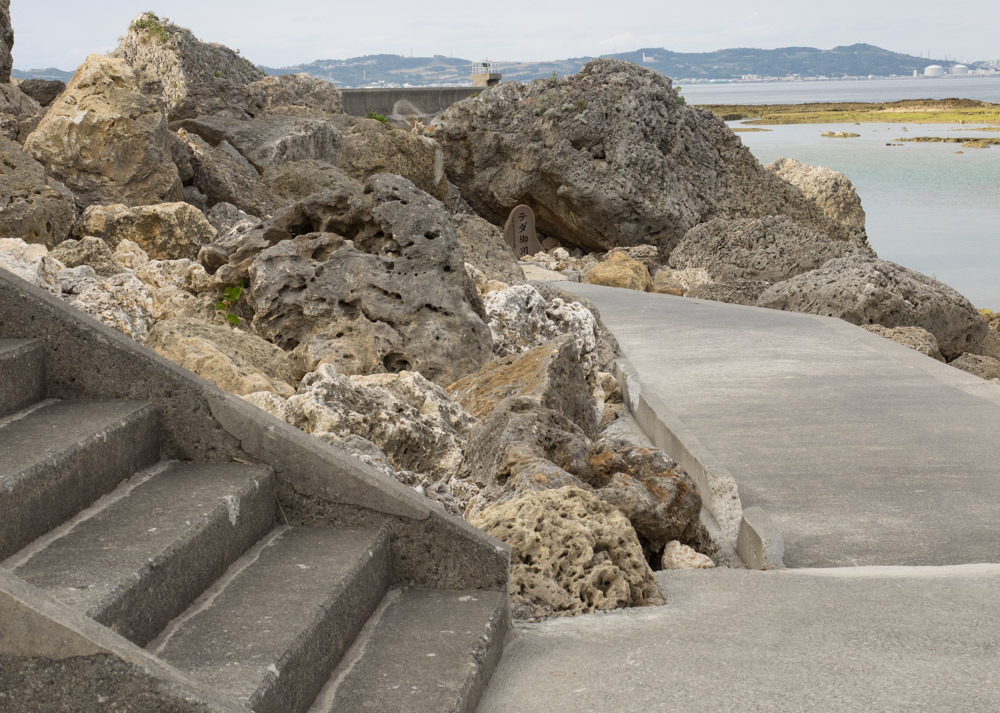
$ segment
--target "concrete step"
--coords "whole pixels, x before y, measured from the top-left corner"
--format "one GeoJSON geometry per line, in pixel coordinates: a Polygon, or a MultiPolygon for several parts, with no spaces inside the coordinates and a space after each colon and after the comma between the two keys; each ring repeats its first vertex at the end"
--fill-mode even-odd
{"type": "Polygon", "coordinates": [[[21,410],[43,398],[44,392],[44,352],[41,340],[24,340],[0,339],[0,419],[21,410]]]}
{"type": "Polygon", "coordinates": [[[507,593],[490,591],[401,590],[392,592],[360,636],[308,713],[427,713],[473,713],[500,658],[510,621],[507,593]]]}
{"type": "Polygon", "coordinates": [[[268,467],[233,464],[196,464],[162,463],[128,481],[61,529],[40,539],[4,563],[19,576],[141,646],[146,644],[208,588],[230,565],[273,527],[274,509],[272,474],[268,467]]]}
{"type": "Polygon", "coordinates": [[[0,559],[4,559],[114,489],[119,482],[158,460],[157,418],[154,408],[150,404],[122,401],[57,401],[13,415],[0,427],[0,523],[0,559]]]}
{"type": "Polygon", "coordinates": [[[328,678],[332,670],[387,591],[391,576],[387,536],[382,531],[366,529],[327,529],[294,527],[276,529],[229,569],[223,577],[147,647],[155,655],[257,713],[300,713],[306,710],[328,678]]]}

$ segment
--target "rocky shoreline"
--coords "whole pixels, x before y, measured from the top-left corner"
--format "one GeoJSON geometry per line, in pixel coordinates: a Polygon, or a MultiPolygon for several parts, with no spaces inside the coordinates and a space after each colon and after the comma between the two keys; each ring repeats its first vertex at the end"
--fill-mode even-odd
{"type": "Polygon", "coordinates": [[[344,114],[336,87],[305,75],[269,78],[231,49],[205,42],[149,12],[135,18],[114,54],[89,56],[69,83],[9,83],[10,16],[0,2],[0,265],[276,417],[346,451],[512,546],[512,600],[519,617],[565,615],[663,602],[653,569],[710,566],[719,549],[700,520],[701,501],[691,479],[667,454],[621,436],[622,396],[613,374],[618,347],[591,305],[527,274],[841,317],[986,378],[1000,379],[1000,335],[959,293],[930,278],[877,258],[867,241],[861,200],[842,174],[784,159],[762,168],[731,131],[708,111],[684,106],[667,77],[621,61],[596,60],[572,77],[500,85],[453,106],[429,126],[404,130],[344,114]],[[545,250],[519,264],[505,244],[500,227],[514,205],[533,207],[545,250]]]}

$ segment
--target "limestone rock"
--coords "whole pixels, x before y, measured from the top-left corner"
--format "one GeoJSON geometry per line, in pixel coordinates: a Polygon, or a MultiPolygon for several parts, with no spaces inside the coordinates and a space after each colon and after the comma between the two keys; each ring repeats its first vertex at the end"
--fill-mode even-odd
{"type": "Polygon", "coordinates": [[[686,295],[694,289],[703,285],[711,284],[712,280],[705,268],[688,268],[679,270],[668,268],[662,268],[653,275],[653,292],[678,296],[686,295]]]}
{"type": "Polygon", "coordinates": [[[794,159],[780,158],[765,168],[802,191],[805,197],[817,204],[826,216],[850,227],[861,230],[865,228],[865,215],[859,196],[849,179],[843,174],[821,166],[811,166],[802,164],[794,159]]]}
{"type": "Polygon", "coordinates": [[[33,98],[22,92],[18,85],[0,83],[0,127],[2,127],[4,137],[23,143],[31,132],[36,128],[42,117],[44,110],[33,98]]]}
{"type": "Polygon", "coordinates": [[[218,146],[223,142],[228,143],[259,172],[268,166],[276,166],[290,161],[315,160],[336,163],[342,144],[341,134],[333,124],[324,120],[304,117],[263,115],[250,120],[233,119],[222,116],[205,116],[173,122],[171,128],[199,136],[212,146],[218,146]]]}
{"type": "Polygon", "coordinates": [[[53,103],[62,93],[66,87],[66,83],[59,80],[50,80],[33,78],[21,82],[18,87],[22,92],[36,101],[43,107],[47,107],[53,103]]]}
{"type": "Polygon", "coordinates": [[[0,0],[0,83],[4,84],[9,83],[12,66],[12,56],[11,51],[14,44],[14,36],[10,14],[9,7],[10,0],[0,0]]]}
{"type": "Polygon", "coordinates": [[[182,129],[176,135],[182,139],[189,150],[188,158],[192,174],[191,183],[205,195],[210,208],[221,202],[229,203],[251,215],[261,217],[269,214],[274,210],[276,202],[275,197],[260,178],[260,174],[227,142],[223,141],[217,146],[211,145],[195,134],[190,134],[182,129]]]}
{"type": "Polygon", "coordinates": [[[248,84],[264,77],[264,73],[236,52],[222,45],[199,41],[190,30],[178,26],[150,12],[145,12],[133,19],[113,56],[122,58],[138,73],[150,79],[156,80],[161,84],[160,98],[169,108],[185,97],[192,87],[218,79],[222,79],[239,84],[248,84]]]}
{"type": "Polygon", "coordinates": [[[58,245],[50,252],[51,256],[70,268],[86,265],[92,268],[98,276],[107,277],[120,273],[124,270],[114,262],[112,251],[104,241],[99,238],[91,236],[86,236],[79,240],[65,240],[58,245]]]}
{"type": "Polygon", "coordinates": [[[152,298],[140,280],[126,272],[92,284],[69,300],[73,306],[93,316],[105,324],[140,342],[145,339],[153,322],[152,313],[152,298]]]}
{"type": "Polygon", "coordinates": [[[325,80],[312,78],[308,73],[298,73],[293,75],[266,76],[253,83],[252,87],[262,89],[266,98],[265,110],[269,112],[301,116],[311,116],[323,118],[333,114],[343,114],[342,97],[340,91],[331,83],[325,80]]]}
{"type": "Polygon", "coordinates": [[[117,204],[88,207],[74,227],[74,235],[78,237],[93,236],[102,238],[111,248],[115,248],[122,239],[134,240],[152,259],[168,259],[195,258],[202,246],[213,241],[217,234],[202,212],[187,203],[177,202],[131,208],[125,205],[117,204]]]}
{"type": "Polygon", "coordinates": [[[253,217],[232,204],[224,202],[221,202],[214,205],[211,209],[206,212],[206,217],[209,222],[218,232],[220,236],[245,220],[255,222],[253,217]]]}
{"type": "Polygon", "coordinates": [[[56,260],[48,255],[48,251],[43,245],[35,244],[29,244],[18,238],[0,238],[0,268],[12,273],[41,289],[58,295],[61,291],[58,274],[63,266],[56,260]]]}
{"type": "Polygon", "coordinates": [[[69,295],[80,295],[88,288],[95,283],[101,281],[94,269],[88,265],[79,265],[75,267],[68,267],[59,271],[58,276],[59,286],[64,298],[69,295]]]}
{"type": "Polygon", "coordinates": [[[43,166],[21,150],[16,142],[0,137],[0,237],[17,237],[52,248],[68,236],[76,215],[72,194],[66,187],[48,177],[43,166]]]}
{"type": "Polygon", "coordinates": [[[138,244],[133,241],[127,239],[123,239],[114,250],[112,256],[115,263],[120,267],[132,270],[137,270],[149,263],[149,257],[138,244]]]}
{"type": "Polygon", "coordinates": [[[578,425],[586,433],[593,434],[598,423],[579,359],[579,351],[572,335],[562,335],[554,340],[533,348],[522,354],[507,357],[487,364],[483,369],[467,376],[448,387],[453,397],[476,418],[485,419],[500,402],[511,396],[530,397],[537,400],[540,405],[557,411],[578,425]]]}
{"type": "Polygon", "coordinates": [[[759,306],[838,317],[854,324],[880,324],[887,327],[916,326],[924,328],[936,337],[942,355],[947,359],[952,359],[976,346],[984,337],[987,327],[969,301],[952,288],[932,278],[890,262],[866,256],[856,255],[830,260],[820,268],[776,284],[763,293],[757,302],[759,306]]]}
{"type": "Polygon", "coordinates": [[[920,327],[900,327],[890,328],[876,324],[874,325],[862,325],[866,330],[924,354],[938,361],[944,362],[945,360],[940,352],[937,341],[932,333],[920,327]]]}
{"type": "Polygon", "coordinates": [[[598,264],[586,273],[587,282],[594,284],[648,292],[652,290],[652,281],[648,271],[642,263],[631,258],[623,252],[610,252],[605,261],[598,264]]]}
{"type": "Polygon", "coordinates": [[[361,180],[378,173],[390,173],[404,176],[413,182],[417,187],[442,200],[448,195],[448,184],[444,171],[442,150],[438,143],[429,137],[402,131],[373,119],[360,119],[344,135],[344,145],[339,157],[338,166],[354,178],[361,180]]]}
{"type": "Polygon", "coordinates": [[[558,298],[548,302],[534,285],[518,284],[489,294],[483,302],[493,340],[494,352],[497,356],[516,355],[565,333],[574,334],[582,360],[595,351],[597,343],[596,321],[592,313],[578,302],[568,302],[558,298]]]}
{"type": "Polygon", "coordinates": [[[982,339],[975,347],[969,348],[971,353],[994,358],[1000,359],[1000,334],[991,326],[982,339]]]}
{"type": "Polygon", "coordinates": [[[177,168],[171,160],[166,123],[162,113],[141,94],[136,76],[124,61],[99,55],[90,55],[77,71],[59,100],[52,105],[36,129],[26,138],[24,150],[45,166],[49,173],[72,189],[81,208],[96,203],[116,202],[132,206],[180,200],[182,188],[177,168]]]}
{"type": "Polygon", "coordinates": [[[340,184],[345,183],[356,186],[360,184],[340,169],[324,162],[311,160],[293,161],[265,168],[261,179],[278,201],[285,205],[302,200],[315,193],[332,188],[340,184]]]}
{"type": "Polygon", "coordinates": [[[669,256],[669,265],[676,269],[705,268],[714,282],[760,281],[777,282],[821,266],[829,260],[856,252],[855,247],[843,241],[836,241],[781,216],[770,216],[756,219],[716,219],[692,228],[669,256]]]}
{"type": "Polygon", "coordinates": [[[436,383],[448,384],[480,367],[491,355],[490,333],[482,319],[482,305],[465,271],[453,223],[441,204],[401,177],[384,174],[370,178],[362,194],[345,185],[313,196],[289,208],[250,236],[229,260],[233,270],[219,269],[219,279],[239,279],[240,265],[250,261],[248,300],[254,312],[254,330],[282,347],[294,351],[301,374],[329,361],[343,373],[361,374],[415,370],[436,383]]]}
{"type": "Polygon", "coordinates": [[[661,559],[661,570],[685,570],[714,568],[715,564],[709,556],[700,553],[688,546],[674,540],[667,544],[661,559]]]}
{"type": "Polygon", "coordinates": [[[592,494],[578,488],[566,487],[561,489],[526,493],[506,502],[486,509],[472,520],[473,524],[510,546],[512,551],[510,590],[517,616],[570,615],[624,607],[660,604],[664,601],[633,530],[623,515],[592,494]]]}
{"type": "Polygon", "coordinates": [[[990,357],[968,353],[964,353],[949,364],[954,367],[984,379],[1000,381],[1000,360],[990,357]]]}
{"type": "Polygon", "coordinates": [[[524,85],[508,81],[450,107],[433,123],[434,135],[444,150],[446,172],[478,214],[496,224],[502,224],[511,208],[522,202],[534,209],[539,231],[565,244],[598,250],[651,243],[665,256],[691,227],[716,217],[752,217],[783,215],[835,238],[865,242],[864,235],[826,217],[803,193],[759,166],[734,133],[706,110],[681,105],[670,79],[655,71],[614,59],[591,60],[578,74],[560,79],[547,79],[524,85]]]}
{"type": "Polygon", "coordinates": [[[319,118],[329,118],[342,113],[342,99],[339,91],[330,83],[324,80],[314,79],[305,74],[276,76],[266,76],[249,84],[237,80],[219,77],[190,86],[185,96],[169,108],[168,118],[172,121],[196,118],[200,116],[219,116],[242,120],[248,120],[266,114],[278,114],[319,118]]]}
{"type": "Polygon", "coordinates": [[[724,302],[749,306],[756,306],[762,294],[771,287],[771,283],[767,281],[737,281],[718,283],[710,282],[693,287],[685,296],[692,298],[724,302]]]}
{"type": "Polygon", "coordinates": [[[292,396],[295,392],[286,353],[259,337],[222,324],[213,324],[199,319],[183,318],[158,322],[149,332],[143,344],[159,354],[233,394],[242,395],[264,391],[285,397],[292,396]]]}
{"type": "MultiPolygon", "coordinates": [[[[188,317],[210,320],[219,318],[214,307],[222,291],[216,289],[203,266],[189,259],[171,260],[147,260],[144,264],[140,258],[138,267],[134,268],[134,274],[145,286],[154,301],[150,312],[156,321],[188,317]]],[[[246,320],[245,305],[239,302],[234,312],[242,319],[246,320]]],[[[120,251],[115,251],[116,259],[120,251]]],[[[133,257],[140,257],[133,252],[133,257]]]]}

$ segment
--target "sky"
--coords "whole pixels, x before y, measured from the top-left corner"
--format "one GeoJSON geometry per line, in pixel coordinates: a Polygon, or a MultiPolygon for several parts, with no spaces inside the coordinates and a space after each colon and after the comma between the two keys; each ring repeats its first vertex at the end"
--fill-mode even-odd
{"type": "Polygon", "coordinates": [[[74,70],[88,53],[112,51],[134,16],[148,9],[194,31],[201,39],[229,45],[257,64],[275,67],[379,53],[424,56],[437,54],[474,60],[525,61],[586,57],[652,47],[690,53],[734,47],[772,48],[796,45],[826,48],[864,42],[902,53],[968,61],[1000,59],[1000,41],[993,28],[1000,27],[1000,1],[972,0],[959,4],[930,0],[885,2],[881,0],[841,0],[822,4],[805,0],[709,0],[693,1],[579,0],[573,3],[517,0],[470,1],[442,0],[369,0],[365,2],[324,2],[320,0],[242,0],[238,3],[207,0],[134,1],[130,0],[10,0],[15,35],[14,66],[19,69],[49,67],[74,70]]]}

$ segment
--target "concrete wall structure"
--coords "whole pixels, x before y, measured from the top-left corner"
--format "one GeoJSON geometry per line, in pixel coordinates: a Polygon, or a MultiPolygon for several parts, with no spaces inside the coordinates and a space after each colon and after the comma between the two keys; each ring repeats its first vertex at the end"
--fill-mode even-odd
{"type": "Polygon", "coordinates": [[[453,104],[480,92],[484,89],[482,87],[463,87],[376,88],[370,89],[342,89],[344,113],[355,116],[365,116],[370,112],[385,116],[395,122],[407,122],[413,119],[424,121],[438,115],[453,104]]]}

